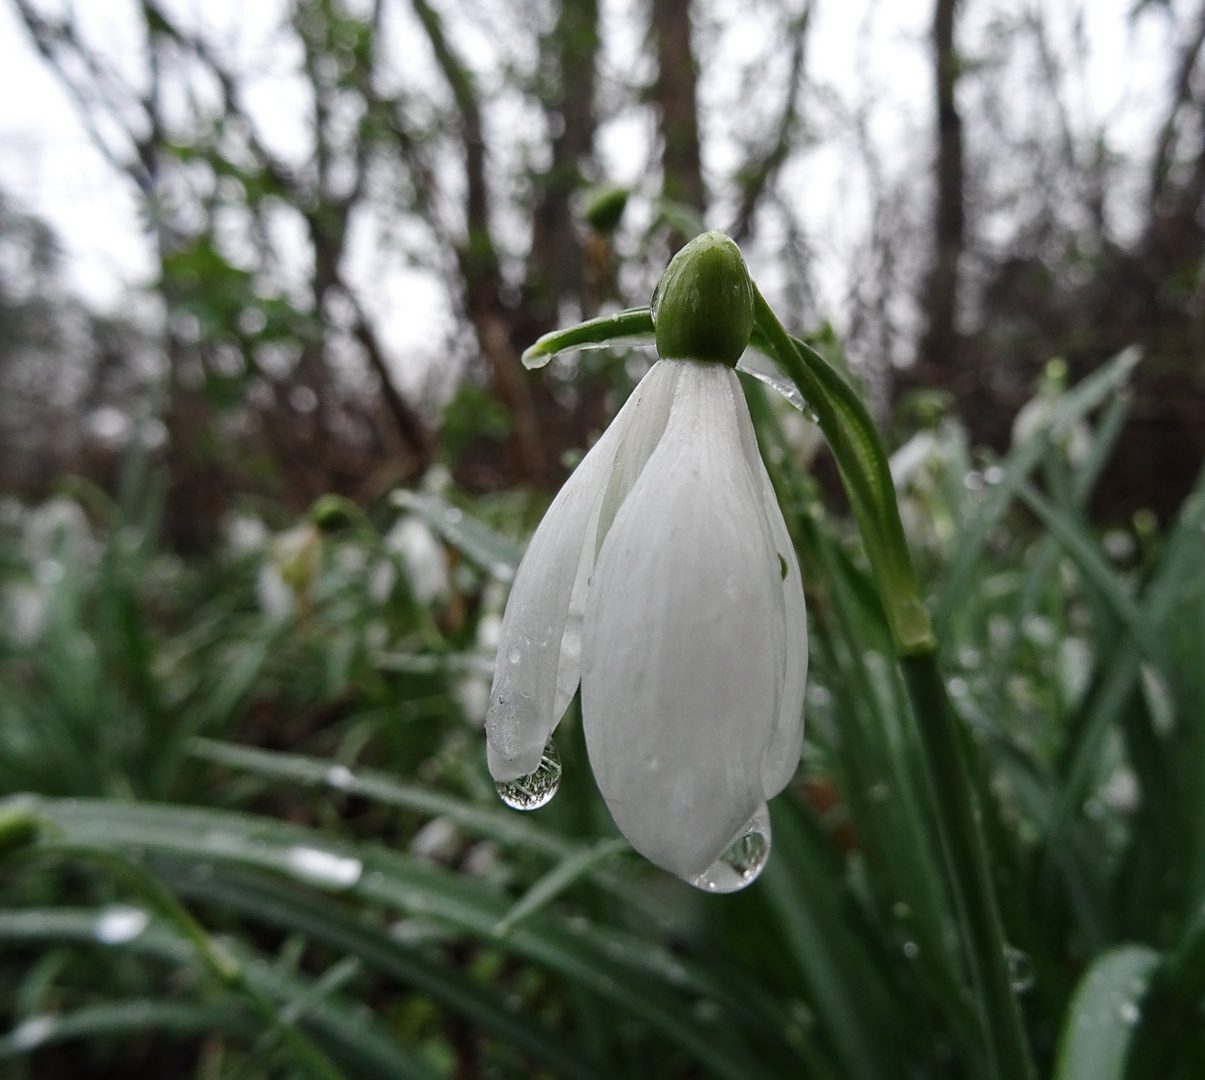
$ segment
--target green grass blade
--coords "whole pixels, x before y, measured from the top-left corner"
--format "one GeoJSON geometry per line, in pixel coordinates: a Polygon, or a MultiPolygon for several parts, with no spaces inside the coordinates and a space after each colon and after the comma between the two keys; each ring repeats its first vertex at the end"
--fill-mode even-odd
{"type": "Polygon", "coordinates": [[[807,989],[810,1004],[820,1018],[834,1056],[850,1080],[891,1080],[909,1075],[903,1026],[905,1013],[865,944],[851,931],[837,883],[800,814],[779,800],[772,809],[775,855],[762,873],[767,899],[776,918],[781,937],[807,989]]]}
{"type": "Polygon", "coordinates": [[[1066,513],[1062,513],[1048,500],[1026,483],[1018,486],[1018,493],[1024,502],[1038,517],[1073,559],[1085,577],[1101,593],[1113,614],[1147,657],[1162,667],[1168,666],[1165,651],[1145,613],[1123,585],[1115,572],[1110,568],[1085,530],[1066,513]]]}
{"type": "Polygon", "coordinates": [[[232,1005],[204,1005],[187,1002],[170,1002],[154,999],[133,999],[83,1007],[70,1012],[38,1015],[26,1019],[0,1038],[0,1062],[22,1056],[47,1045],[89,1038],[129,1038],[150,1029],[156,1029],[191,1035],[218,1031],[245,1036],[254,1034],[258,1027],[248,1011],[232,1005]]]}
{"type": "Polygon", "coordinates": [[[1136,350],[1128,348],[1082,381],[1054,405],[1048,424],[1038,433],[1013,450],[1002,464],[1004,475],[985,500],[976,515],[960,533],[953,560],[937,593],[934,617],[941,636],[946,636],[954,612],[961,607],[964,599],[972,591],[972,582],[989,536],[1002,517],[1023,483],[1044,457],[1050,440],[1069,430],[1070,426],[1102,404],[1125,385],[1139,358],[1136,350]]]}
{"type": "Polygon", "coordinates": [[[1099,956],[1083,975],[1064,1019],[1056,1059],[1054,1080],[1123,1080],[1126,1074],[1127,1057],[1140,1015],[1141,1003],[1149,980],[1159,961],[1159,954],[1145,946],[1125,944],[1099,956]]]}
{"type": "Polygon", "coordinates": [[[300,933],[361,961],[366,967],[430,995],[437,1002],[572,1080],[601,1080],[607,1074],[559,1035],[539,1022],[515,1012],[510,1001],[490,988],[464,976],[454,968],[429,957],[382,926],[368,921],[341,905],[265,875],[227,867],[211,868],[209,873],[197,876],[191,864],[165,862],[158,867],[167,881],[183,895],[213,903],[279,929],[300,933]]]}
{"type": "Polygon", "coordinates": [[[630,845],[622,838],[601,841],[569,856],[531,886],[526,892],[494,927],[494,934],[501,936],[510,932],[517,924],[543,909],[558,896],[587,874],[596,866],[608,861],[616,855],[631,850],[630,845]]]}
{"type": "MultiPolygon", "coordinates": [[[[348,1004],[333,997],[330,975],[340,975],[338,963],[321,979],[310,981],[285,973],[244,945],[226,944],[236,951],[251,987],[278,1008],[285,1023],[302,1027],[344,1066],[352,1068],[356,1076],[378,1077],[382,1080],[435,1080],[435,1074],[425,1064],[393,1043],[348,1004]]],[[[129,913],[137,914],[139,909],[126,909],[115,919],[116,909],[73,909],[53,908],[0,913],[0,940],[15,944],[56,943],[92,944],[100,947],[158,957],[180,965],[195,965],[197,955],[192,943],[166,921],[148,918],[142,925],[129,921],[129,913]]],[[[198,1011],[198,1030],[227,1030],[234,1034],[263,1036],[264,1026],[244,1004],[232,1001],[219,1008],[238,1022],[233,1027],[217,1023],[206,1029],[202,1022],[213,1013],[189,1002],[164,1003],[185,1019],[192,1008],[198,1011]]],[[[140,1010],[126,1005],[119,1014],[134,1031],[157,1026],[190,1031],[153,1014],[139,1025],[140,1010]]],[[[89,1016],[88,1024],[68,1028],[71,1038],[108,1034],[100,1025],[103,1014],[89,1016]]]]}
{"type": "Polygon", "coordinates": [[[242,814],[146,804],[125,804],[96,800],[32,801],[25,805],[50,822],[65,844],[82,850],[131,851],[207,864],[256,868],[289,877],[298,885],[342,895],[434,921],[546,967],[661,1032],[713,1074],[726,1080],[752,1080],[771,1076],[741,1044],[737,1031],[699,1021],[682,1001],[680,989],[650,978],[649,955],[658,951],[645,943],[636,959],[608,947],[613,941],[577,931],[558,918],[546,917],[519,925],[505,938],[494,937],[493,928],[511,907],[505,898],[474,881],[372,845],[353,846],[301,828],[242,814]]]}

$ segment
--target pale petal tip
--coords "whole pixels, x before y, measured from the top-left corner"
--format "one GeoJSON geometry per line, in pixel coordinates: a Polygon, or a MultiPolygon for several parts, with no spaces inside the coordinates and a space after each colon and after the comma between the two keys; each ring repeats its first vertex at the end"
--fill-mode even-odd
{"type": "Polygon", "coordinates": [[[487,763],[492,778],[497,782],[504,782],[517,779],[533,773],[539,768],[544,752],[543,744],[520,751],[512,756],[505,756],[497,750],[492,740],[487,743],[487,763]]]}

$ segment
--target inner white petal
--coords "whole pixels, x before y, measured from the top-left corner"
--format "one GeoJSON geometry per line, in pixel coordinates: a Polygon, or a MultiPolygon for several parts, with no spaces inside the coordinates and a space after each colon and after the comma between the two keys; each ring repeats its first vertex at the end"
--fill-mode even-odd
{"type": "Polygon", "coordinates": [[[808,661],[808,641],[805,602],[798,559],[770,481],[762,466],[764,503],[778,554],[785,560],[786,574],[781,583],[785,616],[785,647],[784,670],[778,720],[773,738],[763,757],[762,770],[763,790],[767,800],[777,794],[790,782],[799,764],[804,733],[803,711],[808,661]]]}
{"type": "Polygon", "coordinates": [[[648,373],[561,490],[533,536],[517,572],[503,619],[491,697],[485,720],[490,771],[496,780],[508,780],[527,774],[537,767],[544,745],[563,714],[578,684],[581,628],[594,561],[595,537],[600,509],[613,468],[624,456],[625,437],[632,428],[644,429],[651,422],[661,430],[678,372],[658,364],[648,373]]]}
{"type": "Polygon", "coordinates": [[[585,736],[596,779],[620,830],[647,858],[690,881],[704,871],[763,800],[762,760],[777,725],[785,634],[779,561],[767,531],[761,485],[751,472],[743,449],[738,409],[744,402],[734,373],[719,365],[677,361],[682,371],[666,432],[620,509],[603,544],[588,597],[584,637],[582,683],[585,736]]]}
{"type": "Polygon", "coordinates": [[[737,411],[741,434],[741,443],[749,469],[759,489],[762,515],[772,546],[780,560],[780,577],[782,596],[782,633],[775,643],[782,648],[775,656],[779,678],[778,718],[773,737],[765,751],[762,764],[763,791],[767,800],[780,792],[792,778],[798,766],[803,740],[803,710],[808,654],[806,614],[802,582],[797,556],[769,477],[757,445],[756,434],[743,397],[737,411]]]}

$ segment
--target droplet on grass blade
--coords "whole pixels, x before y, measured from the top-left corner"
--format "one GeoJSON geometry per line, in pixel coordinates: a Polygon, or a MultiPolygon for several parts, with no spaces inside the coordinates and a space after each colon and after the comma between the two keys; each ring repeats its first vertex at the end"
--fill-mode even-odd
{"type": "Polygon", "coordinates": [[[720,856],[710,867],[690,883],[704,891],[716,893],[729,893],[741,890],[756,880],[768,860],[771,844],[771,828],[767,806],[763,803],[720,856]]]}
{"type": "Polygon", "coordinates": [[[534,810],[546,805],[556,793],[559,787],[562,771],[562,767],[553,741],[549,739],[545,745],[539,766],[532,772],[514,779],[496,782],[496,789],[502,801],[512,808],[520,810],[534,810]]]}
{"type": "Polygon", "coordinates": [[[139,908],[126,905],[112,905],[99,914],[93,928],[93,935],[99,943],[112,945],[126,943],[138,937],[146,928],[150,920],[148,913],[139,908]]]}
{"type": "Polygon", "coordinates": [[[355,777],[353,773],[346,765],[337,764],[330,767],[325,774],[325,779],[328,785],[337,789],[345,791],[349,790],[355,785],[355,777]]]}
{"type": "Polygon", "coordinates": [[[346,857],[317,849],[301,846],[294,846],[287,850],[286,857],[288,868],[296,875],[316,885],[338,888],[346,888],[355,885],[362,874],[363,864],[359,859],[346,857]]]}
{"type": "Polygon", "coordinates": [[[10,1044],[15,1050],[26,1051],[34,1049],[46,1042],[53,1034],[57,1025],[57,1019],[50,1015],[38,1015],[25,1020],[12,1030],[9,1037],[10,1044]]]}
{"type": "Polygon", "coordinates": [[[1007,944],[1004,949],[1009,974],[1010,986],[1014,993],[1021,994],[1032,988],[1035,978],[1033,963],[1029,955],[1021,950],[1007,944]]]}

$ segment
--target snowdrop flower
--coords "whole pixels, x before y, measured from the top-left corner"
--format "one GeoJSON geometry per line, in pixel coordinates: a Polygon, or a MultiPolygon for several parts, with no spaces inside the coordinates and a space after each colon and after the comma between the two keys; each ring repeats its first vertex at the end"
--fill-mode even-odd
{"type": "Polygon", "coordinates": [[[437,600],[447,599],[450,589],[446,552],[427,524],[416,516],[406,515],[399,519],[384,538],[384,545],[387,550],[399,556],[405,565],[415,598],[420,604],[428,605],[437,600]]]}
{"type": "MultiPolygon", "coordinates": [[[[1011,435],[1012,445],[1018,446],[1050,426],[1058,400],[1066,393],[1067,377],[1067,366],[1064,360],[1056,358],[1047,362],[1036,393],[1018,412],[1014,420],[1011,435]]],[[[1055,433],[1057,444],[1063,449],[1069,463],[1076,467],[1083,464],[1090,452],[1091,434],[1089,427],[1082,419],[1077,419],[1066,430],[1055,433]]]]}
{"type": "Polygon", "coordinates": [[[737,247],[723,234],[707,234],[683,248],[664,274],[652,301],[660,357],[560,492],[526,549],[505,612],[486,724],[490,769],[506,802],[528,809],[544,804],[554,791],[560,768],[548,740],[581,681],[583,729],[595,778],[620,831],[649,860],[703,889],[729,892],[754,880],[769,852],[767,801],[790,781],[800,757],[807,648],[805,609],[797,558],[757,448],[754,430],[734,367],[748,340],[753,324],[752,287],[737,247]]]}

